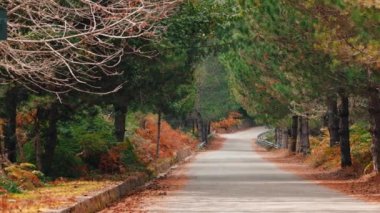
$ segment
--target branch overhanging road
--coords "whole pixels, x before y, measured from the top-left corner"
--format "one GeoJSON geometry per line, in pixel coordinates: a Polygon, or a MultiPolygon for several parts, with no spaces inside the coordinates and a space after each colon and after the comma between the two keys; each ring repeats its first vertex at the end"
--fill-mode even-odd
{"type": "Polygon", "coordinates": [[[258,127],[236,133],[221,135],[227,140],[221,150],[202,153],[197,156],[193,162],[188,165],[187,175],[189,179],[186,185],[179,191],[172,193],[161,199],[144,202],[144,209],[148,212],[230,212],[304,212],[380,212],[380,205],[373,204],[360,201],[343,194],[305,180],[291,173],[281,170],[272,163],[264,160],[252,150],[252,140],[259,134],[265,131],[266,128],[258,127]]]}

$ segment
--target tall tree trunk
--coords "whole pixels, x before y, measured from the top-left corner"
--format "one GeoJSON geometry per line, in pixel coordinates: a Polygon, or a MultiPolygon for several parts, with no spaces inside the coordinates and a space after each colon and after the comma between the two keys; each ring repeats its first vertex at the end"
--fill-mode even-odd
{"type": "Polygon", "coordinates": [[[208,122],[207,127],[207,135],[210,135],[211,133],[211,122],[208,122]]]}
{"type": "Polygon", "coordinates": [[[279,128],[276,127],[275,130],[275,144],[277,145],[281,144],[278,142],[280,141],[279,128]]]}
{"type": "Polygon", "coordinates": [[[202,136],[203,142],[204,140],[207,144],[208,143],[207,130],[207,123],[206,121],[202,121],[202,136]]]}
{"type": "Polygon", "coordinates": [[[371,122],[371,126],[370,130],[372,138],[372,143],[371,150],[374,169],[374,172],[379,173],[380,171],[380,101],[379,92],[376,88],[370,87],[368,93],[369,91],[369,98],[368,109],[370,116],[371,122]]]}
{"type": "Polygon", "coordinates": [[[192,123],[191,121],[192,125],[192,134],[195,134],[195,119],[192,119],[192,123]]]}
{"type": "Polygon", "coordinates": [[[302,142],[303,144],[302,137],[302,116],[298,116],[298,126],[297,133],[298,133],[296,145],[296,152],[298,153],[302,153],[302,142]]]}
{"type": "Polygon", "coordinates": [[[117,142],[124,142],[126,125],[127,106],[124,104],[113,103],[114,109],[114,121],[115,135],[117,142]]]}
{"type": "Polygon", "coordinates": [[[309,122],[307,117],[301,117],[301,143],[302,147],[301,150],[304,155],[310,154],[309,153],[310,149],[309,134],[309,122]]]}
{"type": "Polygon", "coordinates": [[[208,129],[208,121],[204,120],[199,112],[197,112],[197,118],[198,116],[197,120],[198,120],[197,124],[198,128],[198,132],[200,139],[201,142],[205,142],[207,145],[208,139],[208,133],[207,135],[208,129]]]}
{"type": "Polygon", "coordinates": [[[201,136],[201,141],[205,142],[207,145],[208,141],[208,122],[202,119],[201,120],[200,124],[201,136]]]}
{"type": "Polygon", "coordinates": [[[47,174],[50,174],[52,163],[54,158],[55,150],[56,147],[58,143],[58,136],[57,125],[59,116],[58,113],[58,103],[53,103],[48,111],[48,127],[46,133],[46,140],[44,144],[44,148],[43,163],[42,162],[43,168],[43,172],[47,174]]]}
{"type": "Polygon", "coordinates": [[[293,153],[296,152],[297,137],[298,127],[298,116],[293,116],[292,119],[291,137],[291,140],[289,146],[289,151],[293,153]]]}
{"type": "Polygon", "coordinates": [[[5,95],[4,106],[5,110],[4,115],[6,122],[3,126],[4,140],[4,144],[8,158],[11,162],[16,162],[17,158],[17,147],[16,124],[17,108],[18,104],[17,95],[17,88],[13,88],[9,90],[8,90],[5,95]]]}
{"type": "Polygon", "coordinates": [[[283,128],[285,129],[281,129],[282,139],[282,148],[287,149],[288,147],[288,128],[283,128]]]}
{"type": "Polygon", "coordinates": [[[275,144],[280,148],[282,148],[283,147],[282,142],[282,129],[280,128],[275,128],[275,144]]]}
{"type": "Polygon", "coordinates": [[[339,135],[339,120],[337,102],[337,98],[335,97],[330,97],[328,100],[328,108],[327,113],[328,127],[330,138],[330,147],[332,147],[338,145],[340,140],[339,135]]]}
{"type": "Polygon", "coordinates": [[[42,161],[43,163],[43,157],[41,139],[41,128],[40,121],[43,120],[43,111],[42,107],[37,107],[37,111],[36,118],[34,122],[34,145],[35,151],[36,165],[39,171],[43,169],[42,161]]]}
{"type": "Polygon", "coordinates": [[[160,147],[161,130],[161,113],[162,115],[161,111],[158,111],[157,129],[157,136],[156,151],[156,157],[157,161],[159,159],[160,147]]]}
{"type": "Polygon", "coordinates": [[[340,139],[341,159],[341,167],[343,168],[347,167],[352,166],[351,156],[350,152],[349,131],[349,100],[348,96],[344,92],[340,92],[340,96],[341,102],[339,107],[340,127],[339,134],[340,132],[340,139]]]}

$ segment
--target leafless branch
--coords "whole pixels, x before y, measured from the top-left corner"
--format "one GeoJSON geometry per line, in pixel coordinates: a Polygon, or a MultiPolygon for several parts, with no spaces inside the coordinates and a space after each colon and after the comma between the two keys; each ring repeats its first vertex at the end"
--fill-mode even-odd
{"type": "Polygon", "coordinates": [[[7,42],[0,42],[0,79],[2,83],[12,81],[27,85],[32,88],[37,88],[56,93],[60,93],[75,90],[83,92],[97,93],[101,90],[96,83],[102,80],[103,76],[112,76],[121,74],[115,68],[120,62],[123,56],[130,53],[148,56],[149,52],[145,53],[137,46],[132,45],[130,41],[137,38],[142,39],[158,39],[163,27],[159,25],[160,20],[168,17],[182,0],[61,0],[10,0],[0,2],[0,6],[8,9],[8,28],[9,38],[7,42]]]}

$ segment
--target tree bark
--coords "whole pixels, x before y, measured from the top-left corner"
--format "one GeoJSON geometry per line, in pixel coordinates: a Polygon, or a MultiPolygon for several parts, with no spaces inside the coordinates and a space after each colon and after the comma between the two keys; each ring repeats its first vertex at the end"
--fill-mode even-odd
{"type": "Polygon", "coordinates": [[[16,88],[12,88],[6,92],[4,102],[4,116],[6,120],[6,122],[3,126],[4,140],[4,144],[9,161],[14,162],[18,161],[17,160],[17,146],[16,125],[17,108],[18,104],[17,95],[17,90],[16,88]]]}
{"type": "Polygon", "coordinates": [[[296,145],[296,152],[298,153],[302,153],[302,142],[303,144],[302,137],[302,126],[303,122],[302,121],[303,117],[302,116],[298,116],[298,126],[297,133],[298,133],[296,145]]]}
{"type": "Polygon", "coordinates": [[[58,103],[53,103],[48,111],[48,127],[46,133],[46,140],[44,144],[44,148],[43,163],[42,162],[43,168],[43,172],[46,174],[50,174],[52,164],[54,157],[55,149],[58,143],[58,136],[57,125],[59,117],[58,112],[58,103]]]}
{"type": "Polygon", "coordinates": [[[296,152],[297,137],[298,123],[298,116],[293,116],[292,119],[291,137],[291,140],[289,146],[289,151],[293,153],[296,152]]]}
{"type": "Polygon", "coordinates": [[[124,142],[126,126],[126,120],[127,110],[127,106],[124,104],[115,104],[117,103],[113,104],[114,108],[114,121],[115,135],[117,142],[124,142]]]}
{"type": "Polygon", "coordinates": [[[330,147],[332,147],[338,145],[340,140],[339,135],[339,119],[338,112],[337,101],[336,97],[332,97],[328,99],[328,108],[327,113],[328,127],[330,138],[330,147]]]}
{"type": "Polygon", "coordinates": [[[340,95],[341,102],[339,108],[340,128],[339,127],[340,139],[341,159],[341,167],[343,168],[347,167],[352,166],[352,163],[350,151],[349,132],[349,101],[348,96],[344,92],[340,92],[339,97],[340,95]]]}
{"type": "Polygon", "coordinates": [[[204,120],[203,119],[201,123],[202,141],[204,141],[207,145],[208,141],[208,124],[209,122],[204,120]]]}
{"type": "Polygon", "coordinates": [[[194,122],[195,125],[195,129],[198,134],[199,134],[199,119],[196,119],[194,120],[195,124],[194,122]]]}
{"type": "Polygon", "coordinates": [[[207,135],[210,135],[211,133],[211,122],[208,122],[207,127],[207,135]]]}
{"type": "Polygon", "coordinates": [[[279,143],[280,139],[279,128],[275,128],[275,144],[277,145],[281,144],[279,143]]]}
{"type": "Polygon", "coordinates": [[[289,129],[285,128],[281,130],[282,138],[281,136],[282,140],[282,148],[287,149],[288,147],[288,130],[289,129]]]}
{"type": "Polygon", "coordinates": [[[207,130],[207,125],[208,127],[207,123],[209,122],[203,121],[202,122],[202,128],[201,126],[202,132],[202,139],[206,144],[208,143],[207,130]]]}
{"type": "Polygon", "coordinates": [[[192,119],[192,123],[191,121],[192,125],[192,134],[195,134],[195,119],[192,119]]]}
{"type": "Polygon", "coordinates": [[[158,113],[157,128],[157,136],[156,151],[156,157],[157,161],[159,159],[160,147],[161,130],[161,116],[162,114],[160,110],[158,113]]]}
{"type": "Polygon", "coordinates": [[[309,133],[309,122],[307,117],[301,117],[301,142],[301,152],[305,155],[309,154],[310,150],[309,133]]]}
{"type": "Polygon", "coordinates": [[[36,165],[38,169],[38,170],[42,171],[43,167],[42,163],[43,161],[43,157],[41,139],[41,126],[40,121],[43,120],[43,111],[42,107],[37,107],[37,111],[36,118],[34,122],[34,145],[35,151],[36,165]]]}
{"type": "Polygon", "coordinates": [[[379,92],[376,88],[370,87],[368,93],[369,91],[369,98],[368,109],[370,116],[371,126],[370,130],[372,138],[372,144],[371,149],[373,164],[375,174],[380,172],[380,101],[379,92]]]}

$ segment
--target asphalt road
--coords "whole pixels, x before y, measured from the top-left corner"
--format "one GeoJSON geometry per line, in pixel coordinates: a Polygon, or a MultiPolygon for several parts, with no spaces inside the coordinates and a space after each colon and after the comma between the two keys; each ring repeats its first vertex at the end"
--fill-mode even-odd
{"type": "Polygon", "coordinates": [[[202,153],[190,164],[187,174],[189,180],[184,188],[159,200],[146,203],[146,212],[219,212],[314,212],[373,212],[380,213],[380,206],[356,200],[348,196],[300,178],[292,174],[279,169],[272,163],[264,160],[252,150],[252,139],[265,130],[264,128],[254,128],[233,134],[222,135],[227,139],[224,146],[221,150],[202,153]]]}

